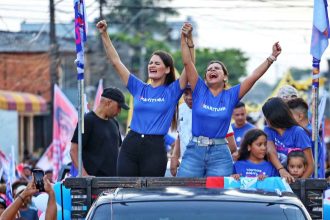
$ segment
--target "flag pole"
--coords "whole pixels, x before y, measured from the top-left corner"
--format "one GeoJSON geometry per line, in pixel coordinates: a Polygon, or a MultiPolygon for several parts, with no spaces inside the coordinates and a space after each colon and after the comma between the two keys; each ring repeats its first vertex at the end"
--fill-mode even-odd
{"type": "Polygon", "coordinates": [[[327,0],[314,0],[313,17],[313,23],[312,32],[310,53],[313,58],[313,66],[312,97],[312,139],[314,146],[314,159],[315,163],[314,172],[314,177],[317,178],[318,176],[318,141],[319,137],[318,114],[318,104],[319,88],[320,68],[320,64],[321,58],[324,52],[328,46],[329,33],[329,29],[328,6],[327,0]]]}
{"type": "Polygon", "coordinates": [[[84,79],[80,79],[79,81],[78,79],[78,177],[81,177],[82,175],[82,135],[84,132],[84,120],[82,111],[84,110],[83,105],[84,107],[83,101],[84,103],[83,97],[84,91],[83,93],[84,87],[84,79]]]}
{"type": "Polygon", "coordinates": [[[319,136],[318,115],[318,106],[319,86],[320,66],[320,60],[313,57],[313,64],[312,91],[312,139],[314,146],[314,156],[315,154],[314,161],[314,178],[318,178],[318,140],[319,136]]]}
{"type": "Polygon", "coordinates": [[[85,15],[84,0],[74,0],[75,18],[75,33],[76,45],[77,59],[74,61],[77,67],[78,93],[78,177],[82,177],[82,135],[84,132],[84,117],[83,119],[84,113],[84,73],[84,41],[86,41],[86,32],[85,15]]]}

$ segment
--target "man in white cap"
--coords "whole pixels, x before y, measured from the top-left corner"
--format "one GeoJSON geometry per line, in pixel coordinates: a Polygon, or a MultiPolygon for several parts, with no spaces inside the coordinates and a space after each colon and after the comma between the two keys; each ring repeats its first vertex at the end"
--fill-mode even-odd
{"type": "Polygon", "coordinates": [[[286,102],[292,99],[300,97],[298,96],[298,92],[293,86],[289,85],[285,85],[283,86],[282,86],[279,90],[277,94],[278,95],[276,96],[281,98],[286,102]]]}

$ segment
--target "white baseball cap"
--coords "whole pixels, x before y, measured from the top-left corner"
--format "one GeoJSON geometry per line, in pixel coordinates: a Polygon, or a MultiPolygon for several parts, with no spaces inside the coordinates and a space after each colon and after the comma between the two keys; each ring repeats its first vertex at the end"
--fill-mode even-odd
{"type": "Polygon", "coordinates": [[[297,98],[298,96],[298,92],[293,86],[289,85],[286,85],[282,86],[279,90],[277,94],[277,97],[279,97],[285,100],[291,99],[293,98],[297,98]]]}

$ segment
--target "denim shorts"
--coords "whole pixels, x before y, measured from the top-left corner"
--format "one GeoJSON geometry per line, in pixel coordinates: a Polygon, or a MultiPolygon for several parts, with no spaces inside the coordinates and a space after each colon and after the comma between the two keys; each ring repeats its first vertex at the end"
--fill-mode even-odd
{"type": "Polygon", "coordinates": [[[229,148],[226,144],[215,145],[205,146],[199,146],[197,143],[190,141],[184,154],[178,172],[177,177],[197,177],[220,176],[230,176],[233,171],[233,162],[231,154],[229,148]]]}

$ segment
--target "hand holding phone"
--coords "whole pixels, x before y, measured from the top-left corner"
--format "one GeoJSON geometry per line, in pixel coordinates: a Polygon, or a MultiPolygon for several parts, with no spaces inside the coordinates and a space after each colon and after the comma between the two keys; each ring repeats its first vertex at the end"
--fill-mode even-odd
{"type": "Polygon", "coordinates": [[[35,185],[36,187],[39,191],[40,192],[45,192],[43,179],[44,175],[44,171],[40,169],[35,169],[31,172],[33,172],[34,180],[35,185]]]}

